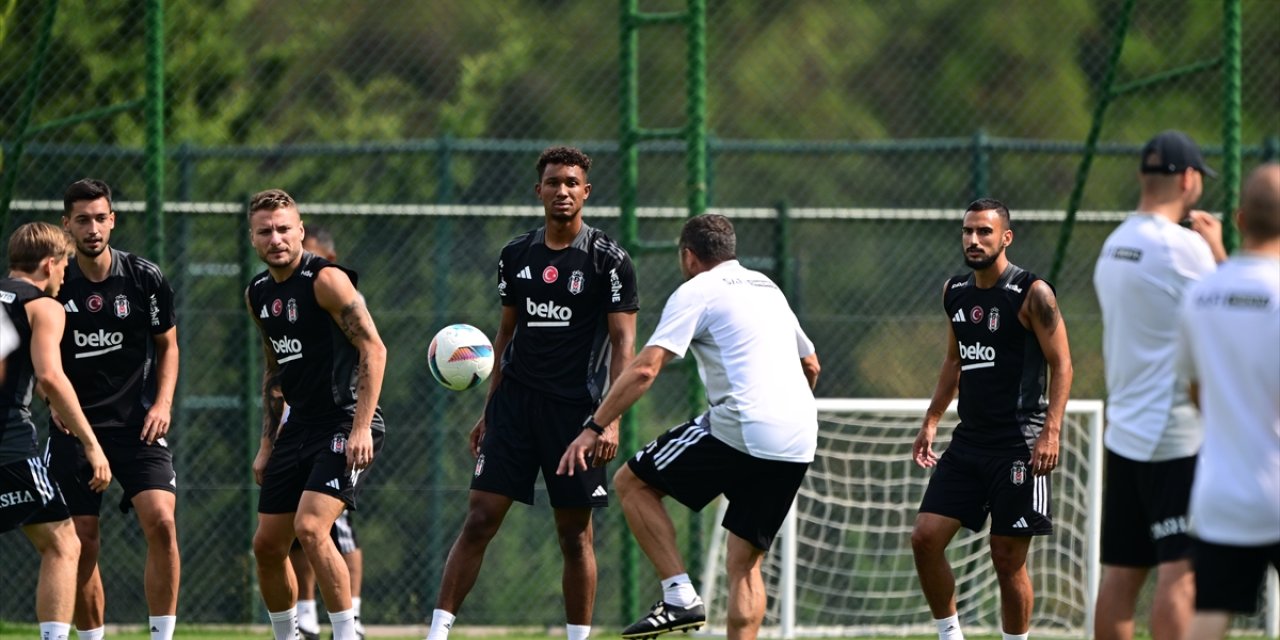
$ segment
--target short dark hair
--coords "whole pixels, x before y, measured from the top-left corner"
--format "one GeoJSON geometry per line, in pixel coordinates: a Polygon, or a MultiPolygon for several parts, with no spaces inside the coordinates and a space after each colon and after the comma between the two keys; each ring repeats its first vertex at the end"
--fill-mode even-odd
{"type": "Polygon", "coordinates": [[[103,181],[90,178],[84,178],[73,183],[66,188],[64,195],[64,214],[69,214],[76,202],[85,201],[92,201],[102,198],[106,198],[110,209],[114,211],[111,188],[103,181]]]}
{"type": "Polygon", "coordinates": [[[296,201],[288,193],[281,189],[269,189],[254,194],[250,199],[247,213],[251,217],[255,212],[264,210],[269,211],[274,211],[285,208],[297,208],[296,201]]]}
{"type": "Polygon", "coordinates": [[[970,203],[964,213],[991,210],[996,211],[1007,229],[1011,229],[1010,212],[1006,205],[1000,201],[993,198],[980,198],[970,203]]]}
{"type": "Polygon", "coordinates": [[[690,250],[701,262],[715,264],[736,258],[736,237],[733,225],[727,217],[717,214],[704,214],[689,219],[683,227],[679,242],[680,248],[690,250]]]}
{"type": "Polygon", "coordinates": [[[306,238],[312,241],[319,247],[331,254],[336,255],[336,245],[332,234],[325,226],[317,225],[306,226],[306,238]]]}
{"type": "Polygon", "coordinates": [[[536,167],[538,177],[540,181],[546,166],[553,164],[565,166],[577,166],[581,168],[584,174],[589,173],[592,163],[591,158],[578,148],[565,146],[548,147],[540,155],[536,167]]]}
{"type": "Polygon", "coordinates": [[[1267,240],[1280,236],[1280,181],[1275,178],[1280,175],[1280,164],[1273,162],[1258,166],[1250,173],[1245,183],[1239,209],[1240,231],[1256,240],[1267,240]]]}

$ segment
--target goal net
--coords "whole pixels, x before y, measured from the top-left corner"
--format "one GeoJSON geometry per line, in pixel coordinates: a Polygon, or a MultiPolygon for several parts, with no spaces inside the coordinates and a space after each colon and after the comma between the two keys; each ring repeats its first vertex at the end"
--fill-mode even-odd
{"type": "MultiPolygon", "coordinates": [[[[910,542],[911,531],[930,473],[911,461],[911,447],[929,400],[819,399],[819,450],[798,495],[793,509],[764,564],[768,606],[763,634],[774,637],[932,634],[937,633],[916,576],[910,542]]],[[[1053,472],[1052,504],[1055,534],[1034,540],[1027,562],[1035,592],[1033,633],[1084,637],[1091,628],[1098,573],[1098,539],[1100,528],[1103,402],[1095,400],[1072,400],[1068,405],[1062,432],[1059,467],[1053,472]]],[[[1000,633],[999,587],[989,556],[986,530],[978,534],[962,528],[947,551],[956,577],[959,615],[965,631],[1000,633]]],[[[704,563],[703,590],[711,632],[723,632],[727,591],[724,581],[725,530],[719,526],[725,505],[722,501],[704,563]]],[[[935,451],[944,450],[957,419],[953,404],[940,423],[935,451]]]]}

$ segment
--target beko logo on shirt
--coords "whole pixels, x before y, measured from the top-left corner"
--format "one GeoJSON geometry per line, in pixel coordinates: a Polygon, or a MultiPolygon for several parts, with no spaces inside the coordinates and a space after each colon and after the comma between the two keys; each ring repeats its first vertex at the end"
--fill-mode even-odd
{"type": "Polygon", "coordinates": [[[74,359],[93,357],[122,349],[124,336],[122,332],[110,332],[100,329],[95,332],[84,333],[73,329],[73,342],[75,346],[81,348],[89,347],[95,350],[75,353],[74,359]]]}
{"type": "Polygon", "coordinates": [[[547,319],[543,321],[529,321],[528,326],[567,326],[572,317],[572,310],[564,306],[559,306],[552,302],[535,303],[532,299],[526,298],[526,311],[531,317],[547,319]]]}
{"type": "Polygon", "coordinates": [[[286,335],[279,339],[269,338],[271,344],[274,352],[277,356],[277,363],[281,364],[298,359],[302,357],[302,344],[300,340],[295,338],[290,338],[286,335]]]}
{"type": "Polygon", "coordinates": [[[973,369],[993,367],[995,365],[996,351],[993,347],[983,345],[979,342],[972,345],[967,345],[962,342],[958,342],[961,358],[967,360],[974,360],[979,362],[963,365],[961,368],[962,371],[973,369]]]}

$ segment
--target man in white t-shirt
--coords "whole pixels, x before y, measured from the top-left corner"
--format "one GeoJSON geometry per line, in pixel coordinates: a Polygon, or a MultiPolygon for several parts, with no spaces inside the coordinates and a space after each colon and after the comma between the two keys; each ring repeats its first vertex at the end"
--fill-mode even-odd
{"type": "Polygon", "coordinates": [[[1178,306],[1187,287],[1213,271],[1226,256],[1217,219],[1205,212],[1191,210],[1202,194],[1204,175],[1213,176],[1194,141],[1179,131],[1162,131],[1144,146],[1140,168],[1141,197],[1137,209],[1106,240],[1095,267],[1094,283],[1103,317],[1103,347],[1108,395],[1101,557],[1104,566],[1097,601],[1094,634],[1100,640],[1126,640],[1132,637],[1137,597],[1152,567],[1157,567],[1156,589],[1150,617],[1150,631],[1155,640],[1181,640],[1191,619],[1194,595],[1187,524],[1187,506],[1201,435],[1198,414],[1174,369],[1178,306]]]}
{"type": "Polygon", "coordinates": [[[1192,396],[1204,413],[1204,436],[1190,502],[1195,567],[1196,611],[1189,638],[1224,638],[1233,613],[1255,614],[1267,564],[1280,570],[1280,164],[1270,163],[1257,168],[1248,178],[1236,220],[1242,235],[1242,251],[1189,290],[1182,305],[1178,347],[1178,368],[1192,383],[1192,396]]]}
{"type": "Polygon", "coordinates": [[[763,274],[744,268],[736,259],[736,240],[732,224],[722,215],[700,215],[686,222],[679,243],[681,267],[687,281],[671,295],[650,341],[618,378],[562,458],[557,473],[570,475],[596,462],[590,459],[601,426],[614,421],[645,393],[666,363],[693,350],[711,407],[705,414],[670,430],[643,448],[613,477],[628,525],[662,580],[663,596],[645,617],[623,630],[622,638],[642,638],[699,628],[705,621],[705,608],[688,576],[677,547],[675,529],[661,500],[668,495],[697,512],[722,493],[730,503],[722,526],[730,531],[726,564],[729,588],[728,639],[756,637],[766,606],[760,563],[786,516],[816,450],[818,425],[813,391],[820,369],[816,352],[779,288],[763,274]]]}

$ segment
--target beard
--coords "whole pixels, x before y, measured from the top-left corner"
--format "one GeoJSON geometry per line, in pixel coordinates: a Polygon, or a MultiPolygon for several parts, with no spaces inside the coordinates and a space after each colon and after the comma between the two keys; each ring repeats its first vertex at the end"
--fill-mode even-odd
{"type": "Polygon", "coordinates": [[[107,242],[102,242],[98,249],[91,249],[88,247],[83,245],[77,244],[77,252],[89,258],[95,258],[100,255],[107,249],[107,242]]]}
{"type": "Polygon", "coordinates": [[[1003,252],[1003,246],[999,250],[985,257],[974,259],[970,258],[965,253],[965,263],[967,267],[976,271],[984,269],[992,265],[999,257],[1003,252]]]}

